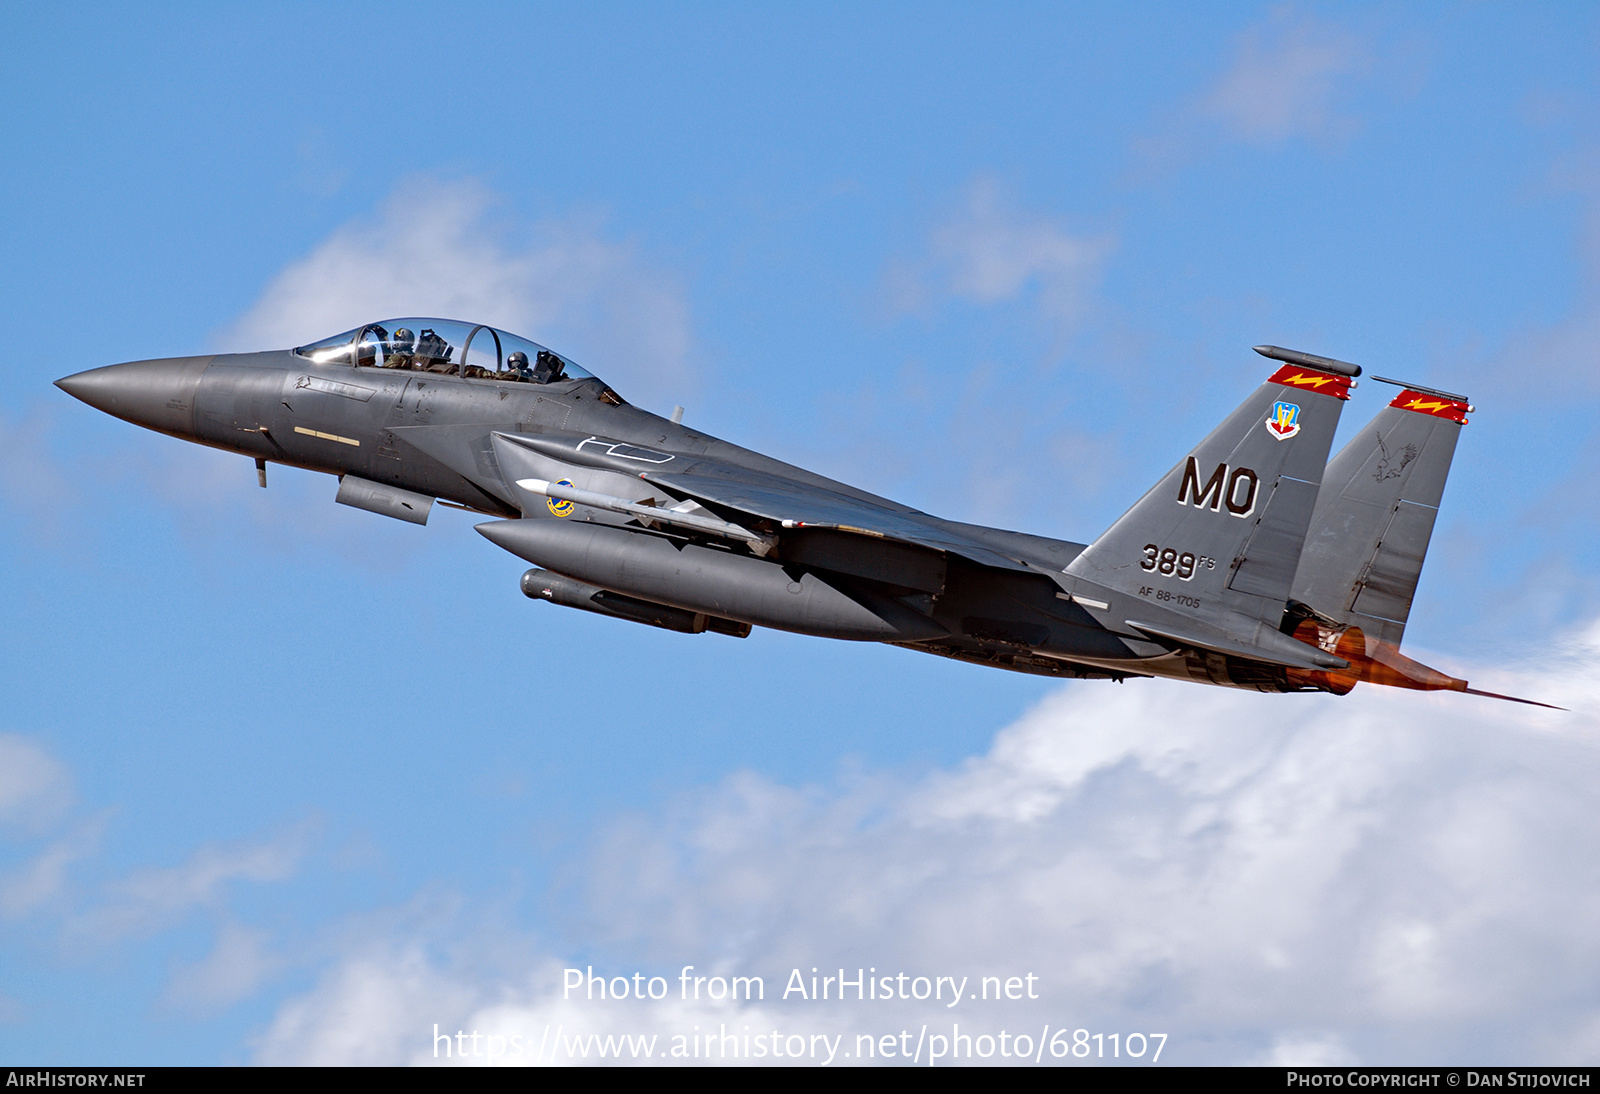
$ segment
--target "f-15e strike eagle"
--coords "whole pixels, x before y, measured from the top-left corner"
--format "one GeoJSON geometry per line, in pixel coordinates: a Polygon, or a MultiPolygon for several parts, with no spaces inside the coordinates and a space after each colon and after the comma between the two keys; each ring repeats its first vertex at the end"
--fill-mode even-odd
{"type": "Polygon", "coordinates": [[[1349,692],[1358,682],[1483,694],[1398,652],[1457,439],[1471,408],[1463,397],[1409,383],[1330,463],[1330,443],[1359,366],[1267,345],[1255,349],[1281,367],[1096,540],[1087,545],[941,519],[726,442],[632,406],[606,384],[548,348],[486,325],[407,317],[370,324],[293,350],[138,361],[84,371],[56,382],[76,399],[140,426],[254,458],[263,487],[269,462],[338,475],[337,502],[424,525],[435,500],[500,518],[476,527],[488,540],[533,564],[520,581],[527,597],[676,631],[744,636],[757,626],[838,639],[881,642],[1013,671],[1068,678],[1162,677],[1265,691],[1349,692]]]}

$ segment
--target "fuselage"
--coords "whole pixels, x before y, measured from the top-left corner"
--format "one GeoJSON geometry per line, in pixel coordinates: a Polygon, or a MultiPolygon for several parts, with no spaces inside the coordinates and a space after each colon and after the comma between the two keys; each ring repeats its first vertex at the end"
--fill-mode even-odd
{"type": "Polygon", "coordinates": [[[1465,682],[1413,662],[1397,650],[1459,429],[1471,408],[1462,396],[1408,387],[1330,462],[1331,440],[1359,367],[1271,345],[1254,348],[1282,365],[1090,545],[946,520],[760,454],[631,406],[605,383],[545,346],[489,326],[442,319],[398,319],[369,324],[293,350],[138,361],[91,370],[57,382],[89,405],[153,430],[253,458],[263,487],[272,463],[338,476],[337,502],[423,525],[437,502],[495,517],[476,529],[498,546],[534,564],[519,583],[529,598],[681,632],[745,636],[756,626],[844,640],[881,642],[1019,672],[1072,677],[1156,676],[1264,691],[1349,691],[1359,680],[1421,690],[1470,690],[1465,682]]]}
{"type": "MultiPolygon", "coordinates": [[[[352,359],[320,360],[302,350],[142,361],[96,369],[62,381],[63,388],[92,405],[147,428],[252,458],[340,476],[342,502],[353,496],[435,499],[506,520],[479,529],[509,551],[578,583],[580,594],[545,589],[546,598],[638,620],[660,605],[729,634],[735,624],[771,627],[832,638],[878,641],[1014,671],[1071,678],[1158,675],[1267,690],[1285,690],[1283,671],[1213,654],[1178,653],[1142,634],[1116,633],[1101,620],[1125,611],[1113,594],[1082,586],[1063,574],[1085,545],[941,519],[700,432],[628,404],[600,379],[581,374],[530,379],[488,369],[453,366],[444,371],[352,359]],[[770,548],[756,551],[678,526],[529,495],[516,484],[531,480],[595,486],[652,506],[678,501],[632,477],[624,451],[657,453],[682,465],[726,468],[860,507],[924,528],[923,542],[902,542],[865,529],[754,521],[709,499],[701,509],[712,520],[744,520],[770,548]],[[940,534],[983,550],[964,554],[936,549],[940,534]]],[[[365,504],[376,511],[403,515],[397,507],[365,504]]]]}

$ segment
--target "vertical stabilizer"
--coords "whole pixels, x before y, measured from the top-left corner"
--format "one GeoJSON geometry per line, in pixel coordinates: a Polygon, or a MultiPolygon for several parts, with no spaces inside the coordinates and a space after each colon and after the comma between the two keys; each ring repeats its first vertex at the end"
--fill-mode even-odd
{"type": "Polygon", "coordinates": [[[1330,461],[1294,584],[1292,598],[1333,622],[1358,625],[1367,635],[1399,647],[1461,428],[1471,408],[1464,397],[1408,386],[1330,461]]]}
{"type": "Polygon", "coordinates": [[[1275,630],[1282,620],[1316,502],[1335,427],[1358,367],[1270,347],[1257,347],[1265,355],[1292,362],[1279,369],[1068,567],[1067,574],[1184,614],[1235,627],[1241,616],[1275,630]]]}

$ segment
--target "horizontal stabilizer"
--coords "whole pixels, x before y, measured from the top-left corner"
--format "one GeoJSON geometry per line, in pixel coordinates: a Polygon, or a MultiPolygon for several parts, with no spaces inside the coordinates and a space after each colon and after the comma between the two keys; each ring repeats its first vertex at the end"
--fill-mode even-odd
{"type": "Polygon", "coordinates": [[[1350,662],[1272,630],[1258,630],[1256,635],[1264,644],[1254,644],[1222,630],[1195,621],[1176,626],[1170,623],[1154,624],[1128,620],[1127,625],[1150,637],[1190,647],[1294,669],[1312,671],[1349,669],[1350,662]]]}

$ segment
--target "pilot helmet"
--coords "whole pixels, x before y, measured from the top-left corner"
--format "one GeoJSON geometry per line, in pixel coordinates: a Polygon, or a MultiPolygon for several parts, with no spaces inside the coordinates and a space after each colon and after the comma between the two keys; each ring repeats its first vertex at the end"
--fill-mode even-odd
{"type": "Polygon", "coordinates": [[[398,349],[405,349],[410,347],[414,341],[414,335],[408,328],[400,327],[393,332],[392,344],[398,349]]]}
{"type": "Polygon", "coordinates": [[[508,366],[513,371],[524,371],[528,369],[528,359],[525,353],[517,351],[509,355],[507,362],[508,366]]]}

